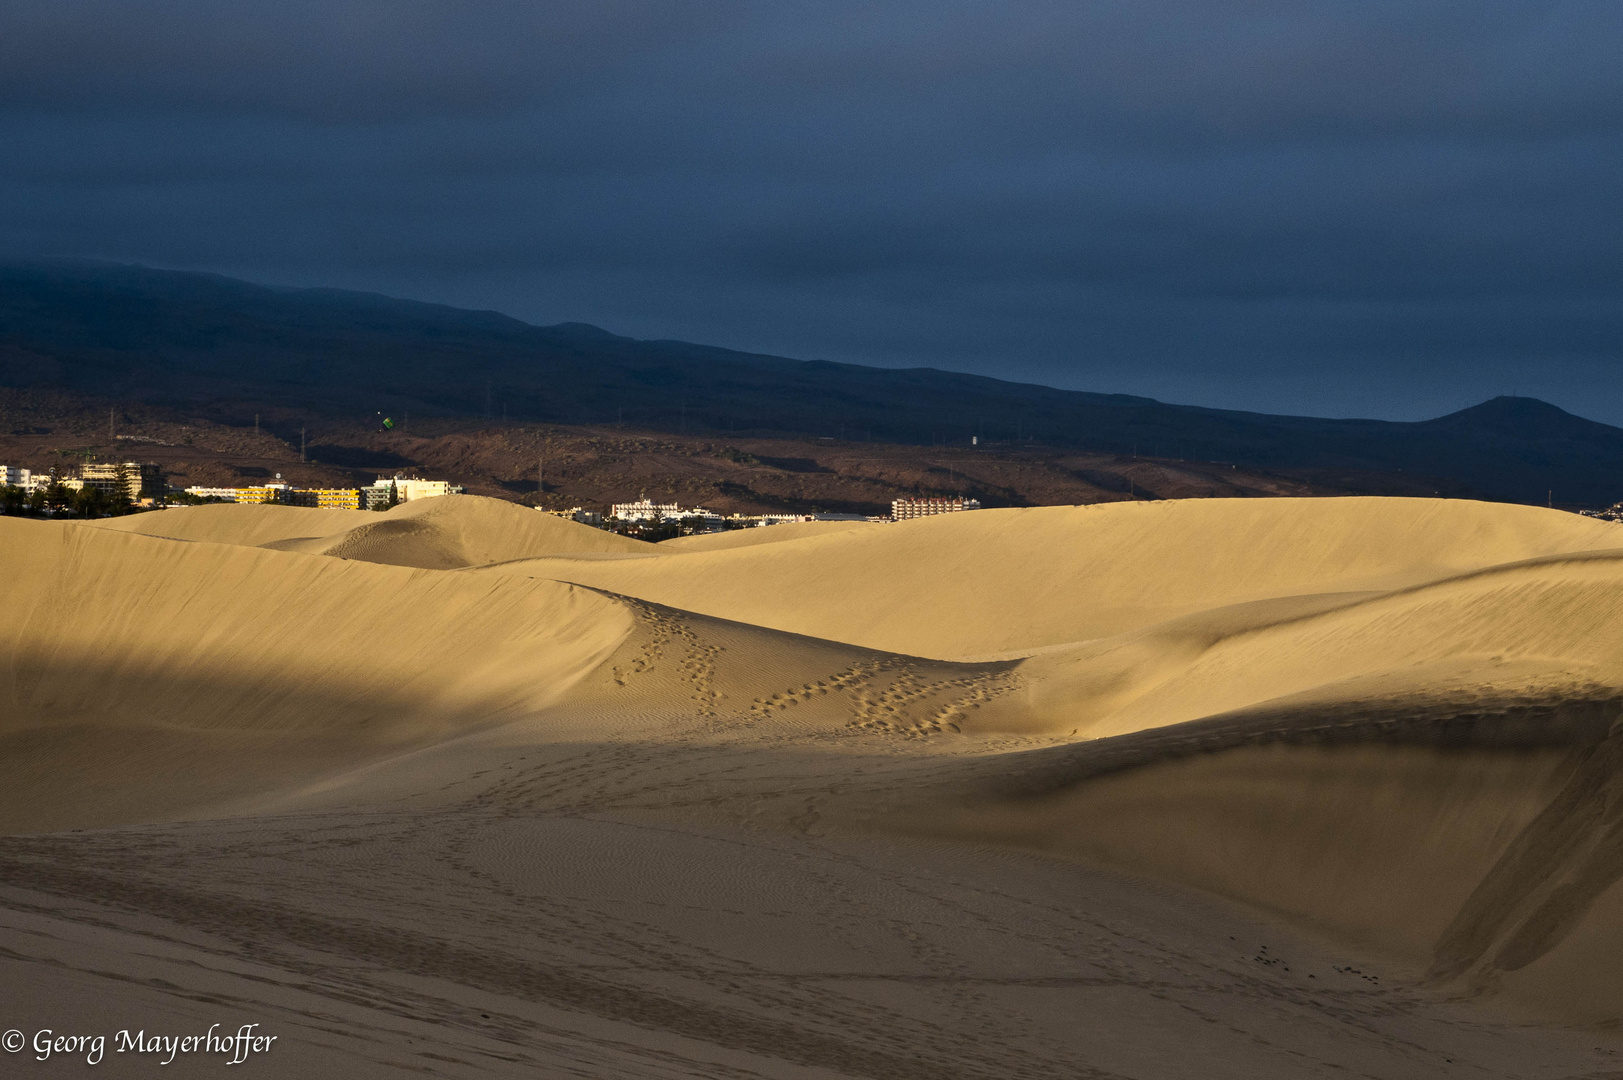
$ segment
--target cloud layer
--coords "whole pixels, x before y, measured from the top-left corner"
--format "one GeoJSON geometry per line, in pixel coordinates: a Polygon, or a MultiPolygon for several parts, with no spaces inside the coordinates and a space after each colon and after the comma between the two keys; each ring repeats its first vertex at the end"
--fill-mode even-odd
{"type": "Polygon", "coordinates": [[[1505,391],[1539,395],[1594,418],[1623,423],[1616,364],[1623,338],[1623,70],[1613,56],[1623,23],[1617,4],[1203,2],[676,4],[631,1],[466,4],[414,0],[247,3],[66,0],[0,7],[0,253],[88,255],[217,270],[266,281],[352,286],[505,311],[535,321],[591,320],[625,333],[869,363],[925,364],[1197,403],[1338,415],[1429,416],[1505,391]]]}

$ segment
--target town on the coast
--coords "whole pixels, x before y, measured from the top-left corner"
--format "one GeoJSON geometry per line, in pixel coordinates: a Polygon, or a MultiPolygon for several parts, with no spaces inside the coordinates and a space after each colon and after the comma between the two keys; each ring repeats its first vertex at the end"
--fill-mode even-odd
{"type": "MultiPolygon", "coordinates": [[[[449,481],[383,475],[367,486],[305,489],[284,481],[279,474],[270,482],[248,486],[209,486],[171,487],[157,464],[124,461],[103,463],[89,462],[62,470],[39,471],[0,465],[0,512],[16,515],[97,517],[207,503],[272,504],[313,508],[382,511],[413,500],[463,494],[465,489],[449,481]]],[[[655,503],[644,494],[636,501],[612,504],[604,511],[579,506],[563,509],[536,507],[542,512],[599,528],[651,539],[811,521],[899,521],[982,508],[978,500],[961,496],[900,498],[893,501],[890,516],[813,512],[724,514],[699,507],[683,507],[676,503],[655,503]]]]}

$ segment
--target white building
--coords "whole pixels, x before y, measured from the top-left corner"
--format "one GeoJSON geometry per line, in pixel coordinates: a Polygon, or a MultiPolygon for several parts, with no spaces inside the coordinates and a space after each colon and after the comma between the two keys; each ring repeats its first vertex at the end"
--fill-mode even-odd
{"type": "Polygon", "coordinates": [[[612,504],[610,517],[622,522],[643,522],[679,518],[687,513],[677,504],[655,504],[645,496],[634,503],[612,504]]]}
{"type": "Polygon", "coordinates": [[[463,488],[443,480],[424,480],[395,477],[379,477],[372,486],[372,490],[383,492],[385,500],[390,487],[394,486],[398,502],[406,502],[417,499],[463,493],[463,488]]]}
{"type": "Polygon", "coordinates": [[[725,520],[722,515],[702,508],[685,509],[676,504],[655,504],[645,497],[634,503],[614,504],[611,508],[611,516],[622,522],[672,521],[677,522],[701,520],[721,522],[725,520]]]}
{"type": "Polygon", "coordinates": [[[584,524],[595,526],[602,526],[603,518],[601,513],[586,510],[578,506],[567,509],[551,509],[543,507],[536,507],[537,510],[550,515],[584,524]]]}
{"type": "Polygon", "coordinates": [[[161,496],[166,490],[165,481],[157,463],[124,462],[86,463],[79,468],[79,477],[85,486],[93,487],[108,495],[117,494],[121,488],[133,503],[144,496],[154,498],[161,496]]]}
{"type": "Polygon", "coordinates": [[[132,502],[144,496],[157,497],[162,495],[166,487],[157,465],[150,463],[125,462],[119,463],[87,463],[79,467],[77,476],[54,477],[50,472],[38,472],[18,467],[0,466],[0,486],[18,487],[30,493],[48,489],[54,479],[70,490],[80,490],[87,486],[112,494],[119,489],[121,473],[124,487],[132,502]]]}
{"type": "Polygon", "coordinates": [[[64,487],[70,490],[79,490],[83,488],[83,481],[76,477],[65,476],[59,477],[49,472],[30,472],[26,470],[17,470],[25,474],[25,483],[16,485],[31,493],[47,491],[53,483],[59,483],[64,487]]]}
{"type": "Polygon", "coordinates": [[[897,521],[949,513],[981,509],[981,505],[978,500],[959,497],[947,498],[907,498],[894,500],[892,506],[892,520],[897,521]]]}

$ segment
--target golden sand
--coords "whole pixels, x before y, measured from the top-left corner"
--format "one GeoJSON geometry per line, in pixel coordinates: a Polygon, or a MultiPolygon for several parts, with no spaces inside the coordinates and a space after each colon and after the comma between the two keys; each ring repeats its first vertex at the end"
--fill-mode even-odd
{"type": "Polygon", "coordinates": [[[299,1074],[679,1076],[1564,1076],[1615,1071],[1623,953],[1623,810],[1623,528],[1545,509],[1441,500],[1218,500],[986,511],[886,525],[787,526],[649,546],[489,499],[423,499],[383,514],[211,505],[84,525],[0,519],[7,616],[0,628],[1,1010],[43,1025],[51,1008],[90,1020],[125,1008],[187,1024],[230,1006],[280,1026],[299,1074]]]}

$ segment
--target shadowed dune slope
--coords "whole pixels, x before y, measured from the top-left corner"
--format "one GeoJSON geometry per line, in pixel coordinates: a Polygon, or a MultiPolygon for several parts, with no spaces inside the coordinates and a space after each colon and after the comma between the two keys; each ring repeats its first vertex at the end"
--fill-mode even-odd
{"type": "Polygon", "coordinates": [[[0,556],[8,571],[7,618],[0,625],[0,701],[4,701],[0,817],[11,831],[66,820],[138,820],[230,794],[239,782],[274,788],[333,765],[540,710],[611,653],[634,625],[625,605],[589,591],[542,581],[517,584],[227,545],[177,542],[98,529],[0,518],[0,556]]]}
{"type": "Polygon", "coordinates": [[[91,523],[95,527],[177,539],[264,547],[424,569],[452,569],[549,555],[653,552],[654,546],[498,500],[475,496],[450,496],[415,500],[383,512],[328,510],[270,505],[218,504],[174,509],[91,523]]]}
{"type": "Polygon", "coordinates": [[[1501,563],[1575,551],[1623,546],[1623,530],[1612,524],[1539,508],[1452,500],[1351,498],[1343,499],[1195,500],[976,511],[732,550],[693,552],[674,558],[605,562],[554,560],[507,564],[495,570],[572,581],[716,616],[885,650],[945,658],[988,655],[1105,637],[1217,607],[1304,594],[1389,590],[1501,563]]]}
{"type": "Polygon", "coordinates": [[[963,720],[964,731],[1009,730],[1010,723],[1093,739],[981,763],[979,787],[925,813],[925,831],[1104,861],[1210,890],[1276,911],[1419,966],[1435,984],[1474,995],[1503,989],[1549,1014],[1601,1023],[1623,1017],[1623,811],[1623,552],[1532,560],[1373,597],[1343,597],[1317,612],[1271,603],[1223,611],[1025,660],[1014,671],[1019,687],[993,710],[963,720]]]}
{"type": "Polygon", "coordinates": [[[916,660],[683,613],[547,580],[439,572],[224,544],[184,542],[66,524],[0,518],[0,558],[12,582],[0,641],[0,831],[157,819],[223,805],[238,797],[299,787],[316,776],[502,724],[533,720],[528,738],[556,738],[563,722],[581,739],[621,738],[652,725],[717,728],[787,725],[792,729],[939,732],[969,705],[1007,693],[1010,664],[960,665],[916,660]]]}

